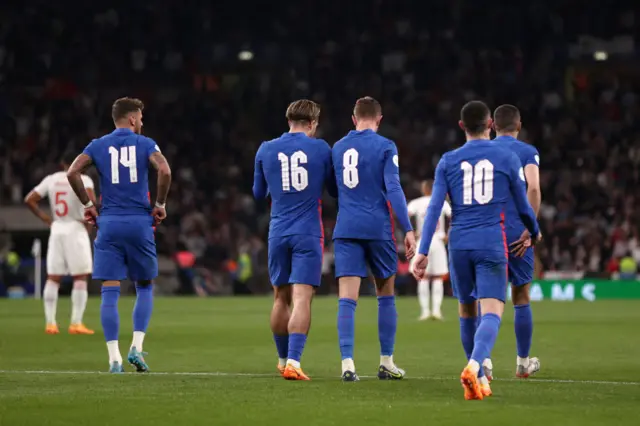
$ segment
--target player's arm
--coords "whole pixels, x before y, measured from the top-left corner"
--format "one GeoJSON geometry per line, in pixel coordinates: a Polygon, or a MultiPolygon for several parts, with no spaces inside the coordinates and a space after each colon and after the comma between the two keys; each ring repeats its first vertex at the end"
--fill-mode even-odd
{"type": "Polygon", "coordinates": [[[156,206],[160,205],[164,206],[166,203],[172,179],[171,170],[167,160],[161,152],[158,150],[149,155],[149,161],[157,172],[157,181],[156,206]]]}
{"type": "Polygon", "coordinates": [[[333,198],[337,198],[338,193],[336,180],[331,150],[327,143],[328,153],[328,159],[326,163],[325,178],[325,186],[329,195],[333,197],[333,198]]]}
{"type": "Polygon", "coordinates": [[[535,241],[539,234],[539,229],[534,210],[529,203],[525,189],[524,178],[524,174],[518,158],[514,153],[510,158],[509,162],[510,176],[510,191],[520,217],[525,226],[530,233],[533,240],[535,241]]]}
{"type": "Polygon", "coordinates": [[[524,167],[524,173],[527,184],[527,198],[537,217],[538,215],[541,204],[541,192],[539,176],[539,156],[537,151],[527,161],[524,167]]]}
{"type": "Polygon", "coordinates": [[[46,196],[48,189],[49,181],[49,177],[45,177],[42,182],[29,192],[25,198],[24,201],[30,211],[42,221],[49,226],[50,226],[52,222],[52,218],[45,212],[39,208],[38,203],[46,196]]]}
{"type": "Polygon", "coordinates": [[[406,199],[400,183],[397,148],[393,144],[391,149],[386,152],[387,158],[385,158],[384,179],[385,186],[387,197],[395,213],[402,228],[405,232],[409,232],[413,231],[408,212],[406,199]]]}
{"type": "Polygon", "coordinates": [[[417,253],[427,256],[430,246],[442,212],[443,207],[448,190],[445,172],[446,166],[446,158],[442,157],[436,168],[435,177],[431,197],[423,225],[421,243],[417,253]]]}
{"type": "Polygon", "coordinates": [[[449,202],[445,201],[443,207],[442,213],[444,214],[444,223],[445,223],[443,232],[444,232],[443,242],[448,243],[448,237],[451,225],[451,221],[452,211],[449,202]]]}
{"type": "Polygon", "coordinates": [[[77,156],[67,171],[67,178],[70,185],[82,204],[86,207],[92,207],[93,202],[89,195],[82,178],[82,174],[93,162],[91,156],[87,153],[85,148],[85,152],[77,156]]]}
{"type": "Polygon", "coordinates": [[[262,144],[257,151],[255,159],[254,172],[253,194],[256,199],[264,199],[268,194],[268,187],[262,166],[262,157],[264,149],[262,144]]]}
{"type": "MultiPolygon", "coordinates": [[[[408,213],[411,225],[414,230],[418,229],[418,222],[417,224],[418,216],[418,212],[416,209],[416,204],[414,199],[413,201],[409,202],[407,206],[408,213]]],[[[420,237],[416,231],[416,238],[420,237]]]]}

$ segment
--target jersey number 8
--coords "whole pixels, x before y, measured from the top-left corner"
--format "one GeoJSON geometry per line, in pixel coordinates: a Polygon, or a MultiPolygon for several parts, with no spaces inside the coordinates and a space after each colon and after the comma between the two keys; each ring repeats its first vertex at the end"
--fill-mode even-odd
{"type": "Polygon", "coordinates": [[[282,190],[286,192],[290,191],[292,185],[295,190],[300,191],[304,190],[308,185],[308,173],[306,169],[299,164],[307,164],[307,155],[301,151],[297,151],[291,155],[290,160],[285,153],[278,153],[278,158],[281,163],[282,190]]]}
{"type": "Polygon", "coordinates": [[[111,157],[111,180],[112,184],[119,184],[120,180],[119,165],[129,168],[129,179],[130,183],[135,183],[138,181],[136,160],[136,146],[121,147],[119,152],[117,148],[113,147],[109,147],[109,153],[111,157]]]}
{"type": "Polygon", "coordinates": [[[353,189],[359,184],[359,178],[357,166],[358,164],[359,154],[357,150],[353,148],[351,148],[344,152],[343,159],[343,182],[348,188],[353,189]]]}
{"type": "Polygon", "coordinates": [[[486,204],[493,199],[493,178],[494,166],[489,160],[483,159],[473,167],[469,162],[465,161],[461,163],[461,169],[463,172],[463,205],[471,205],[474,199],[479,204],[486,204]]]}

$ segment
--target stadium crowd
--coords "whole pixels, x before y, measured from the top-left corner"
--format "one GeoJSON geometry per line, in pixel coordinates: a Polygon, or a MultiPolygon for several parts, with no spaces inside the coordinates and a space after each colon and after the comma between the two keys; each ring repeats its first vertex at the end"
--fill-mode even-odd
{"type": "MultiPolygon", "coordinates": [[[[161,8],[151,4],[87,3],[78,8],[54,8],[46,2],[0,14],[0,204],[20,203],[26,193],[57,166],[56,161],[67,148],[79,152],[94,137],[111,131],[110,108],[114,99],[123,95],[140,97],[147,105],[144,113],[145,133],[157,140],[175,172],[166,221],[158,230],[159,251],[169,256],[187,252],[195,256],[195,265],[213,276],[230,273],[239,284],[266,271],[265,239],[268,226],[268,203],[251,198],[254,154],[262,141],[286,132],[284,112],[289,101],[306,96],[322,105],[320,136],[332,144],[351,129],[350,112],[357,97],[370,94],[382,103],[384,118],[381,133],[398,143],[403,185],[408,198],[418,196],[419,181],[431,177],[440,155],[464,142],[457,123],[460,106],[469,99],[484,99],[492,108],[506,102],[519,106],[525,127],[520,137],[540,150],[543,203],[539,219],[546,239],[536,252],[543,271],[574,270],[592,273],[612,272],[640,265],[640,86],[633,76],[614,66],[606,75],[576,65],[584,60],[569,53],[581,34],[608,39],[621,35],[639,41],[633,10],[612,17],[605,4],[574,7],[577,1],[517,1],[489,10],[474,2],[440,0],[426,3],[417,14],[411,1],[376,1],[371,6],[375,19],[363,19],[357,12],[361,2],[313,1],[304,3],[278,1],[250,8],[242,4],[185,7],[184,2],[170,2],[161,8]],[[335,8],[346,12],[336,17],[335,8]]],[[[325,273],[331,275],[331,232],[335,216],[335,204],[327,198],[324,211],[327,252],[325,273]]],[[[207,279],[204,291],[217,292],[215,279],[207,279]]]]}

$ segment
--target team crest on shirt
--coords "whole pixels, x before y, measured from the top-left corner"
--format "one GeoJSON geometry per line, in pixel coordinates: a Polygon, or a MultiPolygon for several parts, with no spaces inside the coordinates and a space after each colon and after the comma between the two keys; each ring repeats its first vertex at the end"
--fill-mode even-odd
{"type": "Polygon", "coordinates": [[[525,177],[524,172],[522,167],[520,167],[519,170],[519,176],[522,181],[525,181],[525,177]]]}
{"type": "Polygon", "coordinates": [[[537,155],[534,155],[534,158],[536,162],[539,166],[540,162],[540,160],[539,155],[535,154],[537,155]]]}
{"type": "Polygon", "coordinates": [[[393,158],[393,163],[397,166],[395,167],[399,167],[399,162],[398,155],[394,155],[393,158]]]}

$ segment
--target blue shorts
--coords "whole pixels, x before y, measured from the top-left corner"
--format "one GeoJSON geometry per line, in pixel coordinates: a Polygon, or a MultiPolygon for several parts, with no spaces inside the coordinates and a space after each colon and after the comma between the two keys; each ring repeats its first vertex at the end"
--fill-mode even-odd
{"type": "Polygon", "coordinates": [[[509,253],[508,262],[508,279],[511,284],[515,286],[521,286],[533,282],[534,266],[534,252],[533,247],[529,247],[526,251],[524,257],[517,257],[509,253]]]}
{"type": "Polygon", "coordinates": [[[369,266],[374,277],[384,279],[396,274],[398,261],[396,243],[391,240],[375,240],[353,239],[344,239],[338,238],[334,240],[334,246],[336,278],[349,276],[368,277],[367,265],[369,266]]]}
{"type": "Polygon", "coordinates": [[[455,295],[461,303],[466,304],[473,303],[476,299],[493,298],[505,302],[507,286],[507,257],[504,250],[450,250],[450,276],[455,295]]]}
{"type": "Polygon", "coordinates": [[[94,267],[93,278],[106,281],[110,280],[120,281],[128,278],[133,281],[152,280],[158,276],[158,266],[156,248],[153,227],[153,218],[149,216],[99,216],[97,220],[98,231],[94,246],[94,267]]]}
{"type": "Polygon", "coordinates": [[[272,285],[277,286],[291,284],[306,284],[318,287],[321,281],[324,243],[324,239],[318,236],[302,235],[291,235],[282,237],[273,237],[268,240],[268,265],[270,278],[272,285]]]}

